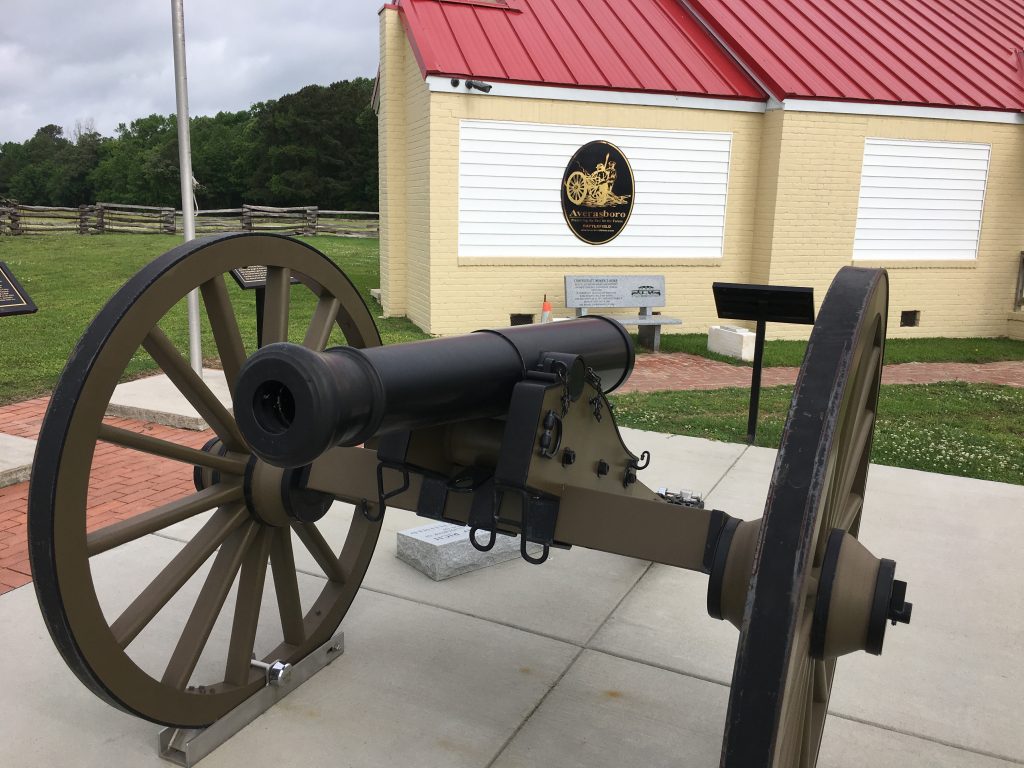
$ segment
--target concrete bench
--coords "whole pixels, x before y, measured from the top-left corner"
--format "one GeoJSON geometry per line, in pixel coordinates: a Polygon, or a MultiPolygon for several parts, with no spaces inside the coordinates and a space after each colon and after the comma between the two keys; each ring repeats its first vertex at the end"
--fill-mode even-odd
{"type": "Polygon", "coordinates": [[[576,310],[577,316],[583,316],[595,309],[637,308],[638,315],[624,315],[601,312],[627,326],[638,326],[639,343],[643,346],[657,352],[660,348],[661,326],[682,324],[681,319],[664,316],[653,312],[652,308],[665,306],[665,282],[663,276],[614,275],[610,276],[580,275],[565,275],[565,306],[576,310]]]}

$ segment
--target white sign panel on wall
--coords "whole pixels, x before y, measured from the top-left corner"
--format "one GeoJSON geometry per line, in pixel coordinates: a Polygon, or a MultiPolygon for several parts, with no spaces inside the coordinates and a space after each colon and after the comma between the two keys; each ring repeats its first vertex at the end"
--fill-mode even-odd
{"type": "Polygon", "coordinates": [[[460,126],[459,187],[459,256],[544,257],[718,258],[722,257],[732,135],[728,133],[609,128],[463,119],[460,126]],[[618,180],[609,185],[598,166],[569,168],[581,149],[593,142],[606,142],[622,152],[618,164],[631,170],[633,187],[629,196],[631,208],[628,220],[610,241],[593,244],[575,234],[563,209],[563,198],[586,200],[599,197],[626,197],[618,180]],[[578,185],[580,177],[603,182],[607,190],[563,189],[569,178],[578,185]]]}

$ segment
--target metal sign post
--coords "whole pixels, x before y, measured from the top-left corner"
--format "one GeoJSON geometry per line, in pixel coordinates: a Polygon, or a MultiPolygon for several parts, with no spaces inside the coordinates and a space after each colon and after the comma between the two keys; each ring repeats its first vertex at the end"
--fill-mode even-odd
{"type": "MultiPolygon", "coordinates": [[[[241,268],[235,268],[230,270],[231,275],[242,291],[254,289],[255,293],[256,326],[257,330],[257,348],[263,348],[263,324],[267,275],[267,267],[262,265],[254,265],[241,268]]],[[[298,279],[293,276],[289,283],[293,285],[299,283],[298,279]]]]}
{"type": "Polygon", "coordinates": [[[747,431],[747,443],[753,444],[756,436],[764,345],[767,321],[800,324],[814,324],[813,288],[803,287],[756,285],[714,282],[713,288],[718,316],[724,319],[756,321],[756,334],[747,431]]]}
{"type": "MultiPolygon", "coordinates": [[[[184,31],[183,0],[171,0],[174,63],[180,176],[181,204],[185,242],[195,239],[195,215],[190,140],[184,31]]],[[[189,330],[189,350],[191,367],[197,374],[202,375],[202,357],[200,323],[199,292],[197,288],[189,293],[187,299],[189,330]]]]}

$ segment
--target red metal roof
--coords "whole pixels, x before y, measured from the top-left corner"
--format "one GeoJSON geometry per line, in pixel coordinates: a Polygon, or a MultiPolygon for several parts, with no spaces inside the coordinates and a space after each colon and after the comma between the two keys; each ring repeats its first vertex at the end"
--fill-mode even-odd
{"type": "Polygon", "coordinates": [[[779,99],[794,97],[900,103],[922,105],[1014,110],[1024,109],[1024,79],[1015,50],[1024,46],[1024,4],[1019,0],[688,0],[693,8],[779,99]]]}
{"type": "Polygon", "coordinates": [[[766,98],[760,89],[694,18],[674,0],[506,0],[499,2],[480,0],[396,0],[424,74],[470,77],[484,80],[642,92],[651,92],[761,100],[766,98]]]}

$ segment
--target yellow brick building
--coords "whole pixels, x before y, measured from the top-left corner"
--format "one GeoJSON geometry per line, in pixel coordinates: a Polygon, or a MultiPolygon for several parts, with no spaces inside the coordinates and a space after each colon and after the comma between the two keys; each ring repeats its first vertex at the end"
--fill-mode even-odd
{"type": "MultiPolygon", "coordinates": [[[[925,103],[868,98],[837,100],[834,94],[799,93],[736,47],[739,36],[715,25],[716,4],[653,0],[633,3],[643,19],[610,16],[587,20],[552,16],[554,0],[403,0],[380,11],[380,70],[377,95],[380,153],[381,290],[386,315],[406,315],[431,334],[450,334],[509,323],[511,314],[538,314],[543,295],[565,316],[564,275],[658,274],[666,277],[666,315],[683,318],[683,332],[703,332],[717,320],[710,284],[716,281],[812,286],[819,305],[835,272],[844,265],[881,266],[891,273],[889,336],[1024,336],[1024,317],[1017,304],[1024,237],[1024,132],[1021,112],[999,102],[965,109],[934,94],[925,103]],[[563,172],[575,149],[593,139],[620,146],[636,180],[632,215],[612,242],[593,246],[572,236],[557,199],[563,172]],[[685,45],[689,54],[668,57],[685,45]]],[[[774,325],[769,336],[806,336],[807,327],[774,325]]]]}

